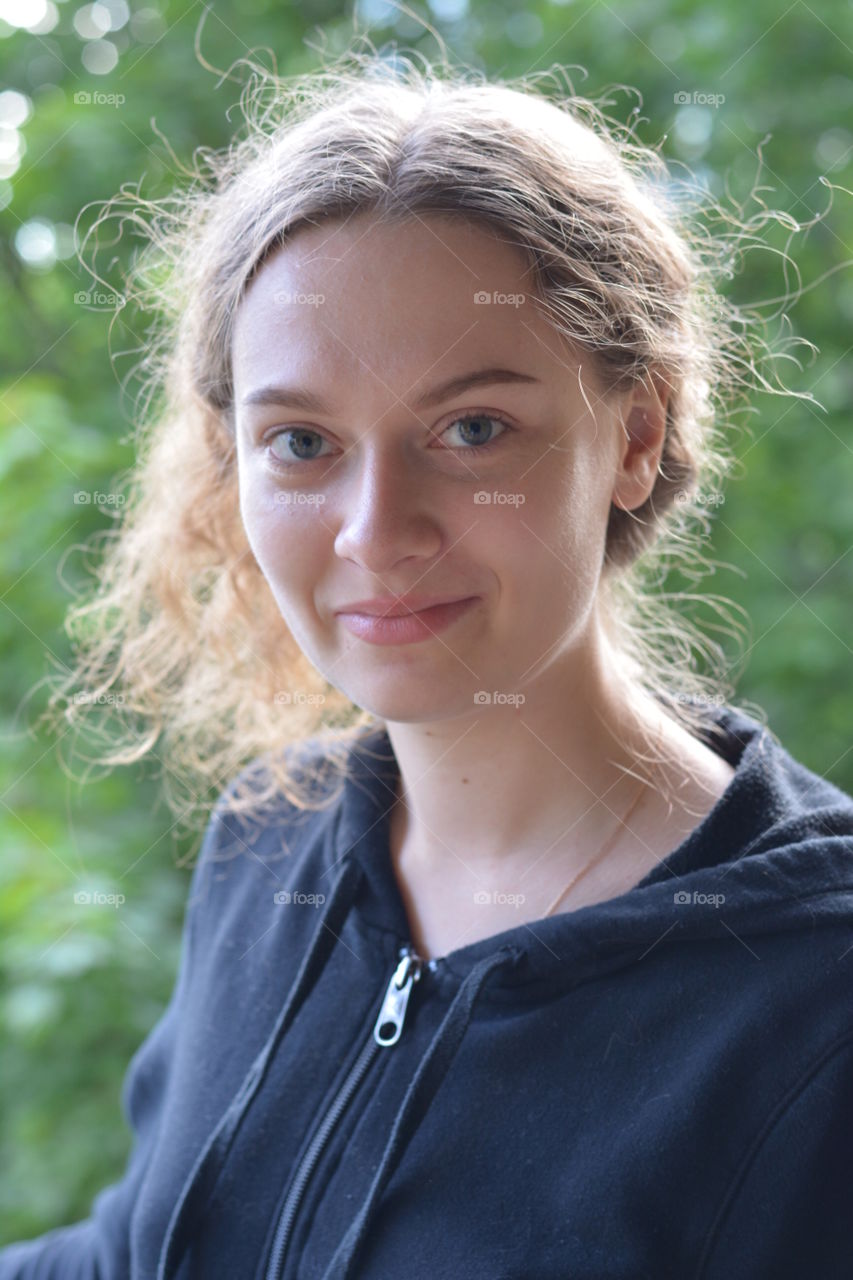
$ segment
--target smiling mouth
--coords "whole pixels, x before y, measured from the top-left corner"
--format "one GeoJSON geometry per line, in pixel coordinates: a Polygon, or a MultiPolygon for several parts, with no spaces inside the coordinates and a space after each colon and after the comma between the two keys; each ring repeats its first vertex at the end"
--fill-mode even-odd
{"type": "Polygon", "coordinates": [[[407,601],[405,597],[385,599],[375,599],[358,601],[336,610],[336,614],[340,614],[389,618],[407,616],[428,611],[432,609],[458,603],[474,597],[432,598],[413,598],[407,601]]]}
{"type": "Polygon", "coordinates": [[[412,644],[434,638],[477,602],[478,597],[470,596],[451,601],[440,603],[415,611],[411,610],[395,615],[372,614],[364,612],[348,611],[338,614],[344,626],[361,640],[377,645],[397,645],[412,644]]]}

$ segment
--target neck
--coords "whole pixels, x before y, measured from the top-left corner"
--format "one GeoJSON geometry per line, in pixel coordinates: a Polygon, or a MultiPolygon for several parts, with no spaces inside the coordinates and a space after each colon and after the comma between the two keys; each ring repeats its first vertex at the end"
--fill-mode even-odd
{"type": "Polygon", "coordinates": [[[524,703],[478,705],[472,713],[449,720],[415,723],[387,722],[388,733],[400,768],[398,799],[391,816],[392,846],[424,870],[460,870],[460,863],[484,878],[530,864],[531,853],[546,858],[558,840],[561,859],[576,841],[579,854],[614,828],[644,778],[655,786],[656,765],[677,747],[664,741],[668,726],[684,735],[649,696],[640,697],[617,678],[612,650],[596,628],[588,640],[524,687],[524,703]]]}

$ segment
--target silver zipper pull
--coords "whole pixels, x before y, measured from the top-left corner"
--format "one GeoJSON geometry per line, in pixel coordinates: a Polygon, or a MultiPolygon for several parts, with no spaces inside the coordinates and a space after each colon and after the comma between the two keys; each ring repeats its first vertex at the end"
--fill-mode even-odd
{"type": "Polygon", "coordinates": [[[422,961],[415,953],[407,949],[404,953],[389,983],[373,1032],[374,1040],[381,1046],[390,1046],[397,1042],[401,1034],[406,1010],[413,983],[420,978],[422,961]]]}

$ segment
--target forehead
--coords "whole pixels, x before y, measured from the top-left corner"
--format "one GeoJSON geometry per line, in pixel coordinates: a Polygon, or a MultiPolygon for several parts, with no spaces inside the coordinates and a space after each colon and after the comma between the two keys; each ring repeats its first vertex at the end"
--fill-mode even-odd
{"type": "Polygon", "coordinates": [[[491,229],[456,217],[434,215],[383,224],[364,213],[348,220],[301,228],[261,266],[245,291],[235,314],[232,352],[235,378],[245,392],[276,375],[296,371],[328,377],[329,368],[354,377],[367,366],[389,381],[398,376],[407,385],[441,366],[477,361],[537,361],[560,348],[558,337],[536,307],[532,298],[533,278],[526,256],[491,229]]]}
{"type": "Polygon", "coordinates": [[[440,213],[381,219],[367,211],[343,219],[329,218],[316,225],[301,225],[283,245],[273,251],[247,288],[244,298],[259,303],[270,290],[287,281],[311,281],[337,291],[370,280],[373,285],[408,283],[413,290],[423,290],[437,273],[458,285],[460,293],[474,289],[479,276],[531,286],[526,255],[489,225],[455,215],[440,213]]]}

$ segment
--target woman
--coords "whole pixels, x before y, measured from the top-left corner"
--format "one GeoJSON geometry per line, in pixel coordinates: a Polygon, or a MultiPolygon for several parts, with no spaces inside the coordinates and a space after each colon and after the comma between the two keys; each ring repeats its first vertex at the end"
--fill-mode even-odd
{"type": "Polygon", "coordinates": [[[96,1197],[89,1220],[0,1251],[0,1280],[40,1276],[422,1278],[849,1276],[852,1239],[853,1021],[849,1000],[853,800],[794,760],[762,724],[721,697],[722,680],[691,669],[686,625],[650,595],[648,567],[692,551],[727,467],[720,413],[743,368],[734,321],[714,300],[711,269],[663,193],[661,162],[620,140],[588,104],[413,70],[391,80],[378,65],[281,93],[281,120],[266,115],[242,145],[209,160],[215,181],[150,227],[152,250],[134,277],[167,318],[151,357],[167,397],[152,421],[128,514],[85,618],[88,642],[77,678],[98,689],[120,676],[126,707],[156,727],[134,747],[140,757],[160,732],[173,761],[202,781],[225,779],[192,877],[179,976],[168,1008],[130,1065],[123,1098],[135,1145],[122,1180],[96,1197]]]}

